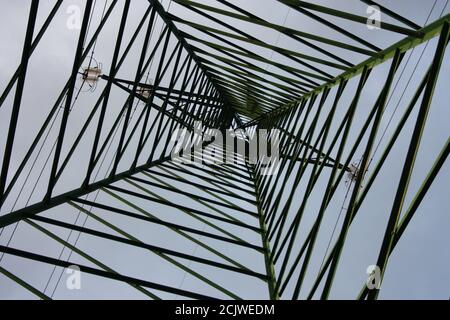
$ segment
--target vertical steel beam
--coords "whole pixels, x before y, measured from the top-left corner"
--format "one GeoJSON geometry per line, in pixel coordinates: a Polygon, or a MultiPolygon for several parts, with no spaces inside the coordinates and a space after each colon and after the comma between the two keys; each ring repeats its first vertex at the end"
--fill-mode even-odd
{"type": "MultiPolygon", "coordinates": [[[[377,266],[381,269],[381,279],[382,279],[386,269],[387,264],[399,218],[400,218],[406,194],[420,144],[426,121],[431,104],[434,92],[449,36],[449,23],[445,22],[442,29],[435,55],[433,60],[429,78],[425,90],[422,102],[419,111],[402,171],[399,183],[381,247],[377,262],[377,266]]],[[[369,292],[368,297],[369,300],[377,299],[379,293],[379,289],[374,289],[369,292]]]]}
{"type": "Polygon", "coordinates": [[[108,103],[112,85],[114,77],[116,76],[117,71],[117,64],[122,41],[125,28],[130,5],[130,0],[126,0],[124,6],[121,20],[118,33],[110,69],[111,71],[111,76],[108,80],[105,91],[105,94],[96,129],[96,131],[90,157],[87,172],[85,179],[83,183],[84,187],[85,187],[89,184],[92,173],[94,169],[94,164],[101,133],[108,103]]]}
{"type": "Polygon", "coordinates": [[[4,200],[4,193],[6,186],[9,167],[13,150],[13,146],[18,122],[25,81],[32,44],[33,36],[39,4],[39,0],[33,0],[31,4],[26,33],[22,54],[17,86],[12,109],[4,154],[3,158],[2,167],[0,178],[0,208],[2,207],[4,200]]]}
{"type": "Polygon", "coordinates": [[[45,200],[47,201],[51,198],[54,187],[55,187],[56,177],[60,156],[62,150],[63,142],[73,98],[76,80],[79,68],[82,62],[82,58],[84,42],[87,35],[89,22],[89,18],[92,8],[93,3],[89,1],[86,3],[82,25],[75,55],[72,71],[64,109],[56,146],[46,195],[45,196],[45,200]]]}
{"type": "Polygon", "coordinates": [[[346,237],[350,226],[351,218],[353,214],[356,201],[358,197],[367,166],[370,160],[372,150],[375,140],[382,118],[385,106],[395,74],[403,56],[401,52],[397,50],[391,65],[386,82],[377,100],[376,113],[363,156],[360,166],[360,174],[357,175],[349,205],[349,208],[346,214],[337,242],[337,248],[334,255],[325,284],[322,295],[322,299],[327,299],[332,285],[346,237]]]}

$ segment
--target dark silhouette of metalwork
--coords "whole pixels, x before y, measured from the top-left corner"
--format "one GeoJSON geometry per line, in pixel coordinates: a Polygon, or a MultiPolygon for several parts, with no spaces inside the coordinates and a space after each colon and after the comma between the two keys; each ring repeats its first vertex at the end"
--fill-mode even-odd
{"type": "MultiPolygon", "coordinates": [[[[185,18],[165,11],[159,1],[151,0],[131,38],[126,37],[131,1],[111,1],[105,8],[101,22],[89,39],[89,22],[95,7],[91,1],[86,2],[71,74],[22,159],[13,169],[11,162],[19,128],[19,118],[29,61],[63,4],[58,0],[39,30],[35,26],[40,1],[32,0],[20,64],[1,96],[0,107],[4,107],[7,97],[13,96],[9,125],[1,130],[7,137],[4,148],[0,181],[0,203],[3,207],[14,196],[50,126],[57,125],[58,134],[48,165],[46,192],[40,201],[4,212],[0,217],[0,228],[25,223],[90,263],[79,266],[82,272],[129,285],[150,298],[159,299],[158,292],[172,293],[188,298],[203,299],[217,296],[183,289],[126,275],[104,264],[85,249],[52,231],[55,227],[88,236],[92,241],[107,240],[112,251],[116,245],[131,246],[156,255],[226,298],[240,299],[231,282],[226,285],[197,271],[198,265],[228,273],[228,277],[251,277],[267,284],[269,299],[299,299],[301,288],[307,292],[302,298],[328,299],[350,227],[402,132],[411,138],[401,160],[401,175],[392,205],[377,260],[382,276],[388,265],[388,260],[449,154],[449,139],[408,208],[405,199],[448,41],[450,16],[446,15],[423,27],[372,1],[360,0],[367,5],[378,5],[396,24],[380,21],[381,31],[401,35],[402,39],[385,48],[378,48],[371,39],[356,36],[355,28],[366,28],[367,18],[354,13],[297,0],[277,0],[297,14],[330,31],[329,37],[271,23],[225,0],[218,0],[219,8],[187,0],[172,0],[190,13],[185,18]],[[202,121],[205,128],[254,130],[262,128],[281,131],[279,171],[272,175],[261,175],[261,163],[251,164],[246,154],[236,154],[237,162],[233,164],[179,164],[171,159],[172,135],[178,128],[193,131],[195,121],[202,121]],[[405,107],[377,163],[371,166],[384,112],[405,53],[434,38],[439,38],[433,59],[409,104],[405,107]],[[305,287],[305,278],[327,208],[346,178],[349,200],[335,240],[325,257],[310,288],[305,287]],[[145,242],[109,220],[108,215],[164,228],[205,251],[207,258],[171,249],[170,240],[163,246],[145,242]],[[70,116],[80,83],[89,77],[100,96],[87,116],[71,145],[66,138],[68,127],[79,119],[70,116]],[[92,51],[105,26],[118,29],[110,66],[91,73],[92,51]],[[229,21],[246,23],[262,30],[276,31],[316,54],[305,53],[270,44],[262,37],[257,38],[229,21]],[[360,105],[364,89],[372,85],[371,73],[381,64],[390,64],[373,106],[360,105]],[[52,209],[73,208],[104,227],[97,229],[63,220],[52,209]],[[265,263],[264,269],[255,270],[221,248],[226,246],[258,254],[265,263]],[[133,46],[141,46],[134,78],[126,79],[117,76],[133,46]],[[154,210],[178,212],[206,226],[203,230],[155,215],[154,210]],[[306,236],[299,236],[298,231],[309,202],[317,203],[314,220],[306,236]],[[61,192],[58,186],[67,170],[75,170],[82,179],[77,187],[61,192]],[[113,122],[105,122],[115,91],[127,95],[113,122]],[[281,63],[248,49],[247,45],[273,51],[284,58],[281,63]],[[102,179],[96,173],[108,151],[113,152],[111,165],[102,179]],[[355,114],[363,107],[364,116],[358,131],[354,132],[355,114]],[[157,67],[149,84],[146,74],[153,61],[157,67]],[[115,11],[121,12],[120,22],[107,24],[115,11]],[[91,152],[77,153],[80,145],[87,143],[91,152]],[[323,177],[327,188],[316,189],[317,181],[323,177]],[[161,32],[154,30],[157,18],[163,21],[161,32]],[[349,103],[340,100],[344,93],[352,96],[349,103]],[[411,117],[414,124],[411,131],[404,126],[411,117]],[[246,240],[247,235],[260,239],[259,243],[246,240]],[[197,23],[189,19],[190,14],[201,17],[197,23]],[[352,79],[358,83],[354,88],[347,85],[352,79]],[[353,28],[339,26],[350,21],[353,28]],[[69,164],[76,155],[75,169],[69,164]],[[162,191],[170,193],[170,198],[162,195],[162,191]],[[307,187],[300,192],[300,182],[307,187]],[[270,65],[264,70],[259,63],[270,65]],[[86,73],[80,78],[80,69],[86,73]]],[[[25,258],[31,263],[43,263],[66,268],[73,264],[70,260],[49,257],[44,251],[33,252],[14,247],[9,243],[0,247],[1,253],[25,258]]],[[[40,298],[49,299],[46,289],[37,288],[0,265],[0,272],[40,298]]],[[[358,299],[376,299],[379,292],[363,286],[358,299]]],[[[203,149],[219,147],[213,143],[203,143],[203,149]]]]}

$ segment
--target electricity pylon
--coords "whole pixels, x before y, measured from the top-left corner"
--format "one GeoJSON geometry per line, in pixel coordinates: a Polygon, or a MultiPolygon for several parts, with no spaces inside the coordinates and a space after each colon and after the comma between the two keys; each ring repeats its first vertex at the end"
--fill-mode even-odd
{"type": "MultiPolygon", "coordinates": [[[[63,8],[63,1],[57,1],[39,29],[36,24],[40,2],[32,0],[20,64],[0,98],[1,116],[10,120],[2,130],[5,137],[0,182],[1,207],[0,227],[5,238],[0,244],[1,257],[21,257],[26,264],[55,266],[45,288],[37,286],[30,271],[26,277],[0,263],[0,273],[41,299],[57,298],[48,286],[56,269],[77,265],[82,273],[123,284],[149,298],[158,299],[168,293],[187,298],[250,298],[239,289],[239,283],[267,288],[266,297],[272,299],[329,298],[350,230],[366,199],[374,192],[376,179],[386,170],[386,163],[400,136],[407,135],[406,148],[396,155],[400,168],[393,199],[387,199],[389,205],[376,262],[382,280],[392,254],[449,154],[449,139],[444,145],[425,179],[408,205],[405,200],[448,43],[450,14],[422,27],[390,9],[368,0],[360,1],[383,13],[383,19],[364,39],[357,31],[368,32],[368,19],[347,8],[331,8],[296,0],[261,1],[278,9],[282,7],[327,33],[275,24],[226,0],[216,0],[220,7],[187,0],[172,0],[187,16],[172,14],[158,0],[150,0],[137,21],[130,13],[135,1],[106,1],[100,22],[94,31],[93,14],[98,9],[92,1],[86,0],[70,74],[52,106],[46,110],[38,100],[34,110],[48,112],[30,142],[19,141],[18,133],[26,128],[22,120],[28,116],[22,98],[27,93],[26,79],[33,56],[63,8]],[[217,141],[201,141],[189,164],[178,163],[171,155],[175,143],[173,134],[182,128],[194,133],[198,121],[203,123],[203,135],[211,128],[224,132],[232,128],[247,134],[262,129],[280,132],[278,169],[266,175],[262,159],[252,164],[247,153],[234,151],[235,162],[224,164],[198,163],[206,150],[223,151],[217,141]],[[430,41],[435,48],[428,68],[421,75],[409,102],[400,106],[401,116],[388,123],[394,128],[387,137],[382,133],[386,111],[408,53],[430,41]],[[334,238],[321,264],[312,263],[319,239],[330,239],[331,228],[321,229],[346,178],[348,201],[334,238]],[[169,265],[167,271],[190,276],[193,290],[158,280],[156,267],[128,274],[129,266],[146,260],[149,255],[169,265]],[[20,201],[22,193],[35,183],[29,177],[41,161],[41,149],[49,145],[47,132],[55,132],[55,141],[32,192],[42,193],[37,201],[20,201]],[[108,29],[116,34],[115,43],[103,71],[92,63],[97,42],[108,29]],[[88,79],[97,95],[95,103],[74,107],[88,79]],[[104,250],[111,253],[130,248],[130,260],[106,264],[104,250]],[[275,32],[289,41],[290,45],[269,44],[265,32],[275,32]],[[395,35],[397,40],[382,48],[374,44],[379,34],[395,35]],[[120,73],[134,48],[135,74],[120,73]],[[70,256],[47,251],[49,239],[55,248],[66,248],[70,256]],[[377,154],[380,136],[385,139],[384,150],[377,154]],[[365,98],[370,88],[373,99],[370,106],[365,98]],[[280,59],[265,57],[268,49],[280,59]],[[16,151],[18,145],[27,146],[23,154],[16,151]],[[76,116],[80,108],[86,113],[76,116]],[[238,27],[239,22],[250,28],[238,27]]],[[[380,290],[361,283],[360,299],[376,299],[380,290]]]]}

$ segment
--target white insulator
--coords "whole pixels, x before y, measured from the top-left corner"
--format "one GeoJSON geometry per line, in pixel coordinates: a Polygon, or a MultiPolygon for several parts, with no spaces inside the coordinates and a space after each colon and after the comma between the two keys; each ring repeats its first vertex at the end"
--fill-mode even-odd
{"type": "Polygon", "coordinates": [[[84,70],[83,79],[91,83],[96,83],[102,72],[100,68],[96,67],[92,67],[84,70]]]}
{"type": "Polygon", "coordinates": [[[137,94],[141,95],[142,96],[147,99],[150,97],[150,92],[151,92],[149,88],[142,87],[138,87],[137,90],[137,94]]]}

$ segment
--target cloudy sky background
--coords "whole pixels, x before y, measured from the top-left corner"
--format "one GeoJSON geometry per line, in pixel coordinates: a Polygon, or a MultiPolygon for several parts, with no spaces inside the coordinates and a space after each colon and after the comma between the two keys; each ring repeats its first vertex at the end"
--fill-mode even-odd
{"type": "MultiPolygon", "coordinates": [[[[380,298],[389,299],[393,298],[410,299],[425,298],[448,299],[450,292],[449,208],[448,190],[450,178],[450,169],[447,161],[390,259],[380,298]]],[[[375,263],[392,204],[417,110],[413,113],[350,230],[330,298],[354,299],[366,278],[366,267],[375,263]]],[[[70,5],[84,6],[83,1],[65,1],[30,60],[13,157],[10,170],[14,172],[70,74],[78,36],[78,31],[66,29],[67,9],[70,5]]],[[[81,236],[78,245],[104,263],[123,273],[172,286],[225,298],[221,294],[156,256],[138,249],[81,236]]],[[[446,53],[435,95],[405,203],[407,207],[448,137],[450,63],[446,53]]],[[[0,37],[2,44],[0,59],[0,91],[5,87],[19,63],[29,9],[29,1],[0,0],[0,37]]],[[[383,118],[382,131],[399,100],[400,105],[386,136],[391,133],[433,57],[437,39],[433,39],[427,46],[421,45],[415,49],[383,118]],[[402,99],[402,94],[423,50],[424,54],[402,99]]],[[[274,1],[234,0],[233,3],[271,22],[308,32],[324,35],[340,41],[348,41],[345,37],[303,17],[274,1]]],[[[186,241],[169,230],[119,217],[100,211],[103,218],[115,223],[145,242],[212,259],[212,255],[191,242],[186,241]]],[[[83,274],[81,291],[66,291],[64,274],[53,297],[59,299],[100,298],[147,298],[128,285],[83,274]]],[[[46,293],[50,295],[58,280],[60,269],[51,277],[53,267],[5,255],[0,265],[43,291],[50,277],[46,293]]],[[[317,273],[346,192],[346,186],[342,182],[326,213],[301,296],[305,296],[317,273]]],[[[262,281],[190,263],[191,267],[245,298],[267,298],[267,287],[262,281]]],[[[444,0],[410,1],[386,1],[379,2],[423,26],[432,8],[429,22],[450,11],[444,0]]],[[[344,155],[350,151],[351,142],[358,133],[384,82],[389,66],[389,61],[374,70],[364,91],[344,155]]],[[[22,222],[14,235],[10,246],[57,257],[62,247],[22,222]]],[[[56,138],[57,124],[43,150],[30,181],[38,179],[40,168],[44,167],[43,175],[33,192],[34,183],[26,183],[15,209],[25,206],[31,193],[29,204],[42,200],[50,169],[44,163],[56,138]]],[[[95,131],[90,128],[57,187],[57,194],[78,187],[85,172],[86,156],[90,151],[90,138],[95,131]]],[[[123,3],[119,1],[97,43],[95,59],[103,64],[104,73],[108,74],[123,3]]],[[[83,92],[78,98],[65,139],[72,142],[105,84],[101,83],[94,93],[83,92]]],[[[207,242],[241,263],[264,273],[264,261],[260,254],[214,241],[207,242]]],[[[306,53],[312,52],[278,33],[240,22],[239,27],[271,44],[306,53]]],[[[137,201],[143,207],[166,220],[214,232],[203,224],[166,207],[137,201]]],[[[383,31],[372,31],[360,26],[354,32],[382,48],[399,41],[403,36],[383,31]]],[[[322,193],[311,195],[297,239],[299,248],[310,227],[319,207],[322,193]]],[[[36,298],[28,292],[0,274],[0,298],[36,298]]],[[[118,76],[133,80],[142,43],[142,31],[118,76]]],[[[147,1],[132,1],[124,44],[127,43],[147,6],[147,1]]],[[[318,3],[366,15],[366,5],[355,0],[323,0],[318,3]]],[[[106,123],[111,124],[128,95],[116,88],[112,91],[106,123]]],[[[64,204],[43,214],[73,223],[78,211],[64,204]]],[[[182,18],[200,23],[207,20],[171,2],[169,12],[182,18]]],[[[342,118],[358,82],[357,78],[350,81],[342,99],[337,119],[342,118]]],[[[7,132],[14,90],[0,110],[0,126],[7,132]]],[[[202,206],[187,198],[159,190],[158,194],[174,202],[205,210],[202,206]]],[[[37,25],[37,31],[55,3],[49,0],[40,2],[37,25]]],[[[270,50],[247,46],[264,57],[288,64],[288,60],[270,50]]],[[[250,242],[260,244],[259,236],[236,228],[228,228],[250,242]]],[[[363,61],[363,56],[336,49],[335,53],[351,61],[363,61]]],[[[306,186],[303,180],[290,212],[292,218],[302,199],[302,192],[306,186]]],[[[0,214],[11,212],[19,190],[14,190],[0,214]]],[[[98,0],[90,36],[101,17],[104,1],[98,0]]],[[[11,225],[1,234],[0,243],[6,244],[14,229],[11,225]]],[[[107,232],[111,230],[89,219],[86,226],[107,232]]],[[[320,121],[324,119],[335,93],[335,88],[330,94],[320,121]]],[[[103,178],[112,155],[113,147],[98,176],[103,178]]],[[[68,234],[66,229],[48,228],[65,239],[68,234]]],[[[324,173],[318,182],[317,190],[326,185],[328,176],[324,173]]],[[[107,194],[100,193],[98,200],[104,203],[113,201],[107,194]]],[[[3,157],[6,134],[0,137],[0,156],[3,157]]],[[[89,264],[77,255],[71,255],[74,263],[89,264]]],[[[159,297],[173,299],[175,295],[158,292],[159,297]]],[[[384,138],[374,162],[389,139],[384,138]]],[[[180,25],[184,31],[196,35],[200,33],[180,25]]],[[[340,26],[351,27],[353,23],[340,20],[340,26]]],[[[155,62],[150,71],[150,78],[157,72],[155,62]]],[[[363,155],[361,147],[356,153],[355,162],[363,155]]],[[[256,210],[251,205],[239,202],[245,209],[256,210]]],[[[224,7],[211,0],[200,2],[224,7]]],[[[64,155],[71,145],[67,142],[62,150],[64,155]]],[[[159,19],[154,29],[159,33],[161,26],[159,19]]],[[[187,186],[167,181],[177,188],[187,186]]],[[[149,48],[157,42],[154,34],[149,48]]],[[[61,259],[66,259],[70,252],[66,250],[61,259]]],[[[77,234],[71,234],[71,242],[75,241],[77,234]]],[[[161,1],[167,9],[170,1],[161,1]]],[[[119,169],[127,169],[125,160],[119,169]]],[[[249,218],[243,218],[249,223],[256,224],[249,218]]],[[[22,176],[17,185],[25,181],[22,176]]],[[[266,64],[256,63],[265,69],[266,64]]],[[[404,66],[408,53],[400,69],[404,66]]]]}

